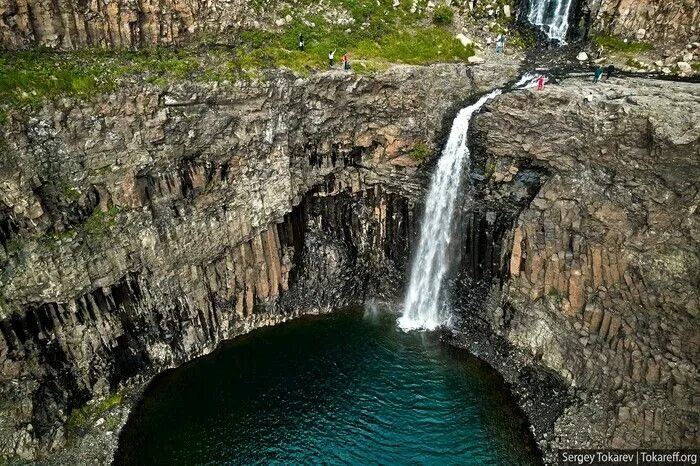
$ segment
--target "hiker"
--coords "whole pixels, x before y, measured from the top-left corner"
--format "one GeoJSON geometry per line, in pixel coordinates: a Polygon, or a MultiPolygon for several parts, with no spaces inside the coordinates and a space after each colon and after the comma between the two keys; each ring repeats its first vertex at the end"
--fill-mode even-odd
{"type": "Polygon", "coordinates": [[[545,77],[544,75],[540,75],[537,81],[537,89],[538,91],[542,91],[544,87],[545,81],[545,77]]]}
{"type": "Polygon", "coordinates": [[[334,66],[334,55],[336,51],[336,49],[332,50],[334,51],[329,52],[328,56],[329,62],[329,69],[332,69],[334,66]]]}
{"type": "Polygon", "coordinates": [[[302,34],[299,34],[299,39],[298,44],[299,50],[303,52],[305,48],[305,44],[304,39],[302,34]]]}
{"type": "Polygon", "coordinates": [[[346,71],[350,71],[349,54],[347,54],[347,53],[342,56],[343,68],[346,71]]]}
{"type": "Polygon", "coordinates": [[[606,70],[606,80],[610,79],[613,75],[615,71],[615,68],[613,64],[609,64],[606,70]]]}
{"type": "Polygon", "coordinates": [[[604,73],[604,70],[602,66],[598,66],[595,71],[593,83],[597,83],[599,82],[601,77],[604,73]]]}
{"type": "Polygon", "coordinates": [[[500,34],[499,34],[496,40],[496,53],[502,53],[503,49],[503,36],[500,34]]]}
{"type": "Polygon", "coordinates": [[[585,96],[584,97],[584,104],[589,104],[593,101],[594,97],[593,98],[593,93],[589,91],[589,93],[585,96]]]}
{"type": "Polygon", "coordinates": [[[597,54],[596,58],[598,59],[602,58],[602,57],[604,53],[604,47],[601,45],[600,45],[597,50],[597,54]]]}

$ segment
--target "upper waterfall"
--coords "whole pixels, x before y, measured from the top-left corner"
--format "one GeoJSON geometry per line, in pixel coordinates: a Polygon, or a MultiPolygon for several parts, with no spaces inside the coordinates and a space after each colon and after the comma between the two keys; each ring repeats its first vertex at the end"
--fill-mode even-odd
{"type": "Polygon", "coordinates": [[[526,4],[527,20],[532,24],[540,28],[550,39],[564,42],[569,28],[569,16],[573,0],[527,0],[526,4]]]}

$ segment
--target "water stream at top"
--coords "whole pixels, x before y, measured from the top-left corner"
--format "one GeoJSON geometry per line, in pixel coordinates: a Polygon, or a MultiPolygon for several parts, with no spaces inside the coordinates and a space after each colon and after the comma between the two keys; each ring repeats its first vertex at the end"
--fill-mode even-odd
{"type": "MultiPolygon", "coordinates": [[[[452,265],[452,258],[449,249],[455,224],[457,203],[461,189],[464,168],[469,166],[470,161],[468,143],[468,134],[471,117],[489,101],[502,93],[502,89],[497,89],[482,97],[475,103],[461,110],[454,120],[448,139],[431,180],[421,229],[419,245],[412,266],[409,285],[404,304],[404,312],[398,323],[403,330],[414,330],[419,329],[432,330],[447,322],[450,313],[445,309],[443,291],[444,281],[452,265]]],[[[534,85],[536,77],[525,75],[512,89],[521,89],[534,85]]]]}

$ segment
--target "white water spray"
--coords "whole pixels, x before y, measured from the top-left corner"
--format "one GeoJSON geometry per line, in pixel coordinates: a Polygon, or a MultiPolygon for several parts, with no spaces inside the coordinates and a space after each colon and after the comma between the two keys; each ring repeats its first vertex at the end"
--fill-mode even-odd
{"type": "MultiPolygon", "coordinates": [[[[452,262],[449,256],[449,249],[464,167],[469,165],[468,131],[472,116],[490,100],[502,93],[500,88],[480,98],[476,103],[461,110],[454,120],[447,143],[444,148],[436,170],[432,177],[430,188],[428,193],[418,249],[412,267],[409,286],[404,304],[404,312],[398,323],[403,330],[414,330],[419,329],[432,330],[447,322],[449,315],[445,308],[442,294],[443,282],[452,262]]],[[[522,89],[534,86],[538,78],[533,75],[525,75],[511,88],[522,89]]]]}
{"type": "Polygon", "coordinates": [[[572,0],[528,0],[527,19],[530,23],[538,27],[551,39],[564,43],[569,26],[569,16],[572,4],[572,0]]]}

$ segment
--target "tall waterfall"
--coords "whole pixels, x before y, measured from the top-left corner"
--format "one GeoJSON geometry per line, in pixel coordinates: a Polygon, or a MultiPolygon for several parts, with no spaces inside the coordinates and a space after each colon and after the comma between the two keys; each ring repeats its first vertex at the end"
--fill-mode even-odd
{"type": "Polygon", "coordinates": [[[564,42],[566,37],[569,26],[569,15],[573,0],[527,0],[527,20],[532,24],[540,28],[550,39],[564,42]]]}
{"type": "Polygon", "coordinates": [[[464,166],[469,163],[468,131],[471,118],[487,101],[501,94],[502,90],[496,90],[480,98],[476,103],[461,110],[454,120],[448,140],[444,148],[436,170],[432,177],[425,210],[418,249],[412,267],[409,286],[404,305],[404,313],[399,322],[399,326],[405,330],[421,329],[432,330],[446,321],[442,298],[443,281],[451,264],[448,252],[464,166]]]}
{"type": "MultiPolygon", "coordinates": [[[[463,170],[470,162],[470,152],[468,146],[468,131],[472,115],[480,110],[486,102],[501,94],[502,90],[498,89],[480,98],[476,103],[461,110],[455,118],[436,170],[432,177],[429,191],[427,197],[419,245],[412,266],[409,285],[404,304],[404,312],[398,323],[401,328],[408,331],[420,329],[431,330],[447,322],[449,315],[445,308],[442,293],[444,280],[450,268],[452,260],[449,249],[456,215],[457,203],[461,189],[463,170]]],[[[537,75],[526,74],[517,82],[510,89],[526,89],[536,85],[537,75]]]]}

